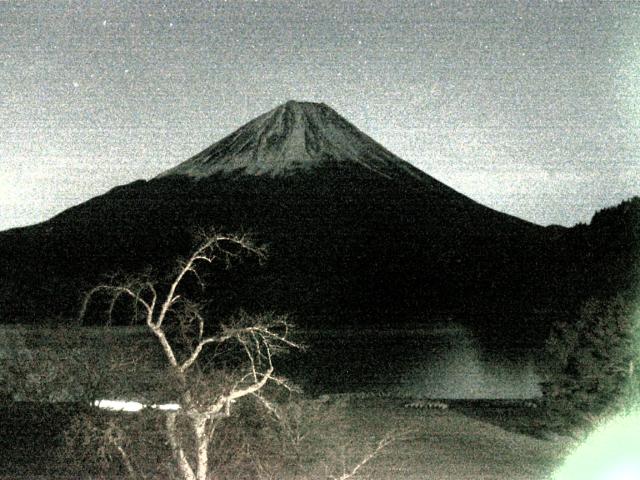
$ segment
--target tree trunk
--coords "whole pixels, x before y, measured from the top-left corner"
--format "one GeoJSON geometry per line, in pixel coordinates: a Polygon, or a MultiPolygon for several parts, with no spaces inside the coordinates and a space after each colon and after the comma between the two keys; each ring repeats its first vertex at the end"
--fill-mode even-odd
{"type": "Polygon", "coordinates": [[[208,472],[208,437],[206,429],[207,419],[205,416],[197,416],[192,420],[196,442],[196,453],[197,457],[196,474],[196,480],[206,480],[208,472]]]}
{"type": "Polygon", "coordinates": [[[186,457],[180,443],[176,427],[176,413],[167,413],[166,422],[167,433],[174,457],[178,466],[178,470],[182,480],[196,480],[196,477],[191,466],[186,457]]]}

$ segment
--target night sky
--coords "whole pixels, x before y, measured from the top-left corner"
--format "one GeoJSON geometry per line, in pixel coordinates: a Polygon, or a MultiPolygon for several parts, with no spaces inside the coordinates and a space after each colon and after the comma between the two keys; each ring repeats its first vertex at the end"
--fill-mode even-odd
{"type": "Polygon", "coordinates": [[[281,1],[176,2],[84,1],[0,1],[0,229],[38,222],[120,184],[151,177],[197,153],[247,121],[289,99],[324,102],[397,155],[477,201],[536,223],[569,225],[589,220],[594,211],[640,193],[640,2],[393,2],[281,1]]]}

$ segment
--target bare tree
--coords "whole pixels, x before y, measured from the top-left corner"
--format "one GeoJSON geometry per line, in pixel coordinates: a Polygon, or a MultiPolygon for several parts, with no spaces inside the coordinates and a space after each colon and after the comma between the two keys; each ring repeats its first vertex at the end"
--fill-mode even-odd
{"type": "MultiPolygon", "coordinates": [[[[217,263],[228,264],[234,257],[250,254],[262,259],[266,253],[245,236],[213,234],[202,235],[200,244],[187,259],[179,262],[176,270],[164,286],[150,276],[131,278],[124,281],[98,285],[90,290],[84,298],[80,314],[82,321],[93,298],[105,293],[109,301],[108,315],[110,321],[117,302],[122,298],[130,299],[134,307],[132,315],[135,321],[140,319],[161,347],[167,368],[166,385],[177,385],[177,409],[159,412],[164,418],[164,428],[178,476],[184,480],[203,480],[210,478],[209,451],[212,439],[220,422],[230,416],[235,403],[245,397],[252,397],[268,410],[275,413],[275,407],[262,393],[269,384],[290,388],[287,382],[274,373],[273,355],[291,348],[299,348],[298,344],[290,340],[290,326],[285,317],[272,315],[252,316],[241,314],[229,323],[212,326],[207,324],[203,306],[186,298],[186,286],[192,278],[205,287],[202,279],[203,267],[217,263]],[[233,373],[229,373],[228,362],[215,363],[222,353],[235,348],[241,354],[242,362],[235,360],[233,373]]],[[[124,449],[118,430],[111,428],[108,438],[120,454],[130,476],[134,476],[133,465],[124,449]]]]}

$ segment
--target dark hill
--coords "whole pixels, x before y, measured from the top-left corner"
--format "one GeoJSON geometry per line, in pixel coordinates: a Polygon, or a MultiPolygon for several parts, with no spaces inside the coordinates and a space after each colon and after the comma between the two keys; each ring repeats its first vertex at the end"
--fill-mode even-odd
{"type": "Polygon", "coordinates": [[[239,308],[292,312],[299,323],[317,326],[432,322],[455,317],[491,338],[534,340],[543,336],[550,318],[547,314],[582,295],[566,282],[590,268],[580,259],[588,243],[568,229],[541,227],[480,205],[406,163],[375,142],[328,107],[321,104],[289,102],[252,121],[199,154],[155,178],[122,186],[70,209],[42,224],[0,233],[0,255],[6,260],[1,267],[0,305],[3,320],[41,322],[43,318],[75,313],[81,292],[110,271],[138,271],[151,265],[160,273],[189,248],[191,231],[197,226],[216,226],[219,230],[252,232],[257,240],[269,245],[269,262],[261,268],[248,263],[218,275],[211,293],[220,314],[239,308]]]}

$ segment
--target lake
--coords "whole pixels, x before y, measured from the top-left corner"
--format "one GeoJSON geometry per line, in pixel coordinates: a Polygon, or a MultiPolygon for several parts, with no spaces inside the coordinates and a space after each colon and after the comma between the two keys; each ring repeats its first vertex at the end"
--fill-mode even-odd
{"type": "Polygon", "coordinates": [[[535,367],[535,351],[527,346],[508,346],[502,345],[484,346],[462,327],[449,326],[426,328],[397,328],[306,331],[301,335],[308,348],[305,352],[293,354],[281,359],[279,364],[282,371],[300,384],[307,392],[315,394],[357,391],[376,392],[409,397],[451,399],[513,399],[536,398],[541,395],[538,376],[535,367]]]}

